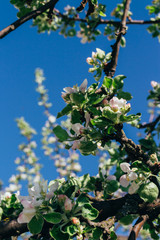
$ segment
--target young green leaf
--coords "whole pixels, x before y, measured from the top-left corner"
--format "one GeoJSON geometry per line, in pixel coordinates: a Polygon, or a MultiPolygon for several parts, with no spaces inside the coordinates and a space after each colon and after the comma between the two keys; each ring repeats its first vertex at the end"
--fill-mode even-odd
{"type": "Polygon", "coordinates": [[[47,222],[51,223],[56,224],[60,223],[62,219],[62,215],[60,213],[56,212],[51,212],[53,213],[48,213],[44,215],[43,216],[43,217],[47,222]]]}
{"type": "Polygon", "coordinates": [[[57,126],[53,129],[54,134],[56,135],[60,142],[61,140],[62,142],[67,140],[69,137],[68,133],[65,131],[67,130],[65,130],[60,126],[59,125],[57,126]]]}
{"type": "Polygon", "coordinates": [[[29,230],[32,234],[36,234],[40,233],[43,227],[44,221],[43,217],[39,216],[34,216],[31,220],[27,225],[29,230]]]}
{"type": "Polygon", "coordinates": [[[82,216],[87,219],[92,220],[96,219],[97,218],[99,213],[98,210],[92,207],[91,204],[87,203],[89,204],[85,204],[82,209],[82,216]]]}

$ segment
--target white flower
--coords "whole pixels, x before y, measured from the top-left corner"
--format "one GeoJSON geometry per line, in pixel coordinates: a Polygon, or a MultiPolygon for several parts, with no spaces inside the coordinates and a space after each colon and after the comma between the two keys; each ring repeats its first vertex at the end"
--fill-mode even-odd
{"type": "Polygon", "coordinates": [[[26,170],[25,166],[18,166],[17,169],[19,172],[25,172],[26,170]]]}
{"type": "Polygon", "coordinates": [[[151,81],[151,86],[154,88],[159,84],[155,81],[151,81]]]}
{"type": "Polygon", "coordinates": [[[56,119],[56,117],[52,115],[51,114],[48,118],[48,119],[50,123],[55,123],[56,119]]]}
{"type": "Polygon", "coordinates": [[[24,208],[22,212],[20,214],[17,220],[19,224],[20,223],[29,223],[31,219],[35,216],[36,212],[36,210],[34,206],[33,205],[32,201],[27,199],[27,197],[21,200],[21,204],[22,204],[24,208]]]}
{"type": "Polygon", "coordinates": [[[111,108],[114,112],[121,113],[124,111],[128,110],[131,106],[130,103],[127,104],[126,100],[122,98],[120,99],[116,98],[118,97],[113,97],[109,102],[109,104],[111,108]]]}
{"type": "Polygon", "coordinates": [[[95,59],[96,59],[97,55],[97,53],[96,52],[92,52],[92,58],[95,59]]]}
{"type": "Polygon", "coordinates": [[[49,200],[50,199],[54,196],[54,192],[58,189],[59,185],[59,182],[57,181],[53,182],[55,183],[50,183],[49,186],[49,191],[46,195],[46,196],[45,200],[49,200]]]}
{"type": "Polygon", "coordinates": [[[122,163],[120,165],[121,170],[126,173],[128,173],[130,170],[130,164],[126,162],[122,163]]]}
{"type": "Polygon", "coordinates": [[[67,12],[69,11],[73,8],[69,5],[68,5],[63,9],[67,12]]]}
{"type": "Polygon", "coordinates": [[[73,171],[80,172],[81,171],[81,167],[79,163],[73,163],[71,166],[73,171]]]}
{"type": "Polygon", "coordinates": [[[81,43],[85,44],[88,40],[88,38],[89,37],[85,36],[85,34],[80,31],[77,32],[77,37],[79,38],[83,38],[81,39],[81,43]]]}
{"type": "Polygon", "coordinates": [[[93,65],[94,62],[92,58],[90,57],[89,56],[86,60],[86,61],[89,65],[93,65]]]}
{"type": "Polygon", "coordinates": [[[120,164],[120,168],[121,168],[123,172],[128,173],[123,175],[120,177],[120,182],[121,186],[126,187],[128,187],[130,183],[132,184],[134,184],[130,182],[133,181],[137,179],[138,177],[138,176],[135,172],[130,169],[130,164],[129,164],[125,162],[126,163],[122,163],[120,164]]]}
{"type": "Polygon", "coordinates": [[[51,144],[56,142],[56,138],[51,136],[51,137],[48,138],[48,143],[51,144]]]}
{"type": "Polygon", "coordinates": [[[128,192],[129,194],[133,194],[139,189],[139,185],[134,182],[132,182],[130,188],[129,186],[128,192]]]}
{"type": "Polygon", "coordinates": [[[72,125],[72,129],[76,134],[78,136],[82,134],[83,132],[84,126],[79,123],[74,124],[72,125]]]}

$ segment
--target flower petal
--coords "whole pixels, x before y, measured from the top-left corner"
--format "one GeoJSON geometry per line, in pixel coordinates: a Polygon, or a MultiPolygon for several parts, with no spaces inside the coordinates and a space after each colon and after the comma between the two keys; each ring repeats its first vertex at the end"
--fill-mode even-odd
{"type": "Polygon", "coordinates": [[[120,178],[120,182],[121,186],[125,187],[129,187],[128,186],[130,182],[131,181],[128,181],[126,173],[124,176],[123,174],[120,178]]]}

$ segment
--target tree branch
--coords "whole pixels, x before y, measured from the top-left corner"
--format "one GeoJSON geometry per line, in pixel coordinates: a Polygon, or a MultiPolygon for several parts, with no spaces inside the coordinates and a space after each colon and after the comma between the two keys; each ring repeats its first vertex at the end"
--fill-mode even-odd
{"type": "Polygon", "coordinates": [[[120,42],[123,35],[125,35],[126,31],[126,21],[128,14],[129,8],[131,1],[132,0],[126,0],[124,8],[124,14],[123,12],[122,22],[121,20],[119,31],[117,35],[117,39],[115,43],[112,47],[113,51],[112,49],[112,58],[110,62],[105,65],[104,70],[105,74],[109,77],[113,77],[115,73],[117,65],[119,52],[120,46],[120,42]]]}
{"type": "Polygon", "coordinates": [[[140,231],[144,224],[148,219],[149,218],[148,215],[144,215],[144,216],[139,217],[132,229],[130,234],[128,240],[136,240],[140,231]]]}
{"type": "Polygon", "coordinates": [[[18,236],[23,233],[26,232],[28,232],[27,224],[20,224],[15,220],[11,220],[13,221],[1,221],[0,224],[0,240],[5,239],[3,238],[7,238],[11,236],[18,236]]]}
{"type": "Polygon", "coordinates": [[[154,130],[156,125],[160,120],[160,115],[158,116],[157,117],[153,122],[152,122],[144,124],[141,124],[139,127],[140,129],[144,128],[148,128],[148,134],[152,133],[154,130]]]}
{"type": "MultiPolygon", "coordinates": [[[[154,220],[160,213],[160,199],[158,199],[152,203],[146,203],[142,201],[138,195],[139,194],[135,194],[131,195],[128,194],[123,197],[117,199],[113,199],[102,201],[96,201],[96,200],[92,203],[93,207],[97,209],[99,212],[98,221],[101,222],[106,220],[107,218],[115,216],[116,221],[123,217],[123,216],[127,216],[129,214],[139,214],[140,216],[144,216],[144,215],[148,216],[151,220],[154,220]]],[[[25,232],[28,232],[27,225],[28,224],[20,224],[15,220],[11,220],[13,221],[3,222],[3,220],[0,224],[0,240],[1,240],[10,236],[17,236],[25,232]]],[[[52,226],[52,224],[46,223],[45,222],[43,234],[46,234],[52,226]]],[[[143,219],[141,223],[138,222],[136,226],[134,226],[134,231],[138,233],[138,228],[140,231],[140,229],[143,225],[143,219]]]]}
{"type": "Polygon", "coordinates": [[[33,11],[27,14],[21,18],[14,22],[12,24],[0,31],[0,39],[4,38],[7,35],[29,20],[33,18],[35,18],[40,15],[48,9],[53,8],[54,8],[54,7],[59,0],[51,0],[51,1],[42,6],[36,10],[33,11]]]}
{"type": "MultiPolygon", "coordinates": [[[[48,9],[53,9],[58,0],[51,0],[51,1],[43,6],[40,7],[40,8],[29,13],[24,16],[11,24],[2,30],[0,32],[0,39],[4,38],[7,35],[11,32],[17,29],[17,28],[33,18],[35,18],[40,15],[48,9]]],[[[137,24],[141,25],[148,24],[159,24],[160,22],[160,20],[150,21],[152,20],[133,20],[129,21],[126,21],[126,25],[132,25],[137,24]]],[[[69,21],[73,21],[82,22],[88,23],[88,20],[77,17],[74,18],[68,17],[56,10],[54,14],[56,14],[56,15],[66,19],[69,21]]],[[[109,24],[117,26],[120,26],[121,22],[120,21],[108,20],[101,20],[97,22],[97,26],[102,24],[103,25],[109,24]]],[[[91,20],[90,22],[92,22],[91,20]]]]}

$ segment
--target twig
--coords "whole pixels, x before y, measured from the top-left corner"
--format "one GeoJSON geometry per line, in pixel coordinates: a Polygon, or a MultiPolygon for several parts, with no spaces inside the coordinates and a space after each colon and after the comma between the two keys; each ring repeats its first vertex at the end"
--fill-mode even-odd
{"type": "Polygon", "coordinates": [[[126,31],[126,21],[128,14],[130,4],[131,0],[126,0],[124,8],[124,11],[121,23],[120,24],[119,32],[117,36],[117,39],[115,43],[112,47],[113,51],[112,49],[112,58],[110,62],[105,65],[104,70],[105,74],[109,77],[113,77],[115,73],[117,65],[119,53],[120,46],[120,42],[123,35],[125,35],[126,31]]]}
{"type": "Polygon", "coordinates": [[[21,18],[14,22],[12,24],[0,31],[0,39],[4,38],[7,35],[29,20],[33,18],[35,18],[40,15],[44,12],[49,9],[54,8],[55,4],[60,0],[51,0],[51,1],[42,6],[36,10],[33,11],[27,14],[21,18]]]}
{"type": "Polygon", "coordinates": [[[144,216],[139,217],[132,229],[130,234],[128,238],[128,240],[136,240],[138,236],[139,232],[143,226],[146,221],[147,221],[149,217],[148,215],[144,215],[144,216]]]}
{"type": "MultiPolygon", "coordinates": [[[[21,18],[11,24],[2,30],[0,32],[0,39],[4,38],[7,35],[11,32],[15,30],[29,20],[30,20],[33,18],[35,18],[40,15],[48,9],[51,9],[52,5],[49,4],[52,2],[58,2],[58,0],[56,1],[52,1],[54,0],[51,1],[38,9],[31,12],[27,14],[21,18]]],[[[148,20],[133,20],[131,21],[126,21],[126,25],[131,25],[138,24],[136,25],[154,24],[159,24],[160,22],[160,20],[154,20],[156,21],[148,20]]],[[[83,22],[88,23],[88,21],[87,19],[83,19],[78,17],[73,17],[75,18],[68,17],[61,13],[57,10],[56,13],[56,15],[66,19],[69,21],[83,22]]],[[[106,24],[110,24],[116,26],[120,26],[121,21],[107,20],[99,20],[98,22],[97,20],[96,26],[103,24],[106,25],[106,24]]],[[[57,3],[53,4],[55,5],[57,3]]],[[[56,12],[52,13],[55,14],[55,13],[56,12]]],[[[92,21],[89,22],[92,23],[92,21]]]]}
{"type": "Polygon", "coordinates": [[[139,125],[140,130],[142,128],[148,128],[148,134],[152,133],[154,130],[156,125],[160,120],[160,115],[158,116],[157,117],[153,122],[152,122],[144,124],[139,125]]]}

